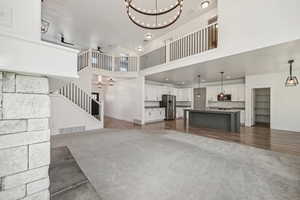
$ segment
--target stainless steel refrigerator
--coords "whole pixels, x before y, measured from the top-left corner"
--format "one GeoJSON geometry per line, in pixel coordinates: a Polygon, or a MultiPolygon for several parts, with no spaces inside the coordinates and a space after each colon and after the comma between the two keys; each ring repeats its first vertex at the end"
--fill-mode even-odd
{"type": "Polygon", "coordinates": [[[163,95],[162,98],[162,107],[165,107],[166,108],[165,113],[165,120],[175,120],[176,118],[176,96],[172,95],[163,95]]]}

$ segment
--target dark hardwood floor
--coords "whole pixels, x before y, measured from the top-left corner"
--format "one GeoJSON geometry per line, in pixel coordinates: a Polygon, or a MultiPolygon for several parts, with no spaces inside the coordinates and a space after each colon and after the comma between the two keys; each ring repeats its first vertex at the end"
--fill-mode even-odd
{"type": "Polygon", "coordinates": [[[296,132],[283,131],[279,130],[273,130],[269,128],[265,127],[241,127],[241,133],[233,133],[225,132],[217,130],[201,128],[184,127],[183,120],[166,121],[148,124],[141,126],[130,122],[118,120],[112,118],[106,117],[104,122],[105,128],[128,129],[147,129],[154,130],[165,129],[169,129],[187,133],[221,140],[234,142],[255,147],[269,150],[278,152],[287,153],[294,155],[300,155],[300,133],[296,132]]]}

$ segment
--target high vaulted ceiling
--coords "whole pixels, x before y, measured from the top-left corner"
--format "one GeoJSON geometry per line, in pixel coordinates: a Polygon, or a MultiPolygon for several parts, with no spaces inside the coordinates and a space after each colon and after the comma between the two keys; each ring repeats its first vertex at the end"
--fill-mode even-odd
{"type": "MultiPolygon", "coordinates": [[[[150,32],[157,38],[167,32],[187,22],[216,7],[216,0],[210,0],[211,2],[210,6],[203,10],[200,5],[202,0],[184,0],[183,14],[175,24],[168,28],[154,31],[148,31],[138,27],[131,22],[128,17],[126,12],[124,0],[44,0],[42,7],[42,17],[50,22],[50,27],[48,32],[42,37],[47,40],[57,41],[59,34],[63,33],[67,42],[75,43],[77,47],[86,48],[91,47],[95,48],[99,45],[105,48],[114,48],[119,46],[125,48],[134,50],[138,46],[143,44],[144,34],[150,32]]],[[[135,5],[148,9],[154,9],[154,5],[155,0],[134,0],[135,5]]],[[[175,4],[176,0],[158,0],[158,6],[163,8],[168,5],[175,4]]]]}

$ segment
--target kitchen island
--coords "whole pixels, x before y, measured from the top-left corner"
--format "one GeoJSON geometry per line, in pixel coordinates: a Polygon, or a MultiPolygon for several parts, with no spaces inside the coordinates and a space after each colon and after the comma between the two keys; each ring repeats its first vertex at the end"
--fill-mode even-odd
{"type": "Polygon", "coordinates": [[[240,132],[240,112],[238,111],[224,110],[225,111],[219,110],[203,110],[185,109],[184,112],[184,122],[186,126],[187,120],[190,127],[205,128],[219,129],[230,132],[240,132]]]}

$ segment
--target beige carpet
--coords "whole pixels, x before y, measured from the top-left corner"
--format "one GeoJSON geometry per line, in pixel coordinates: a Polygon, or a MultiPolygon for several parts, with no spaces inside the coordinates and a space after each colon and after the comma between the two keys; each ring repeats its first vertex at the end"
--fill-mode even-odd
{"type": "Polygon", "coordinates": [[[243,145],[211,139],[203,137],[170,131],[120,130],[102,130],[88,133],[52,137],[52,145],[67,145],[81,168],[103,200],[223,200],[295,200],[300,199],[300,157],[258,149],[243,145]]]}

